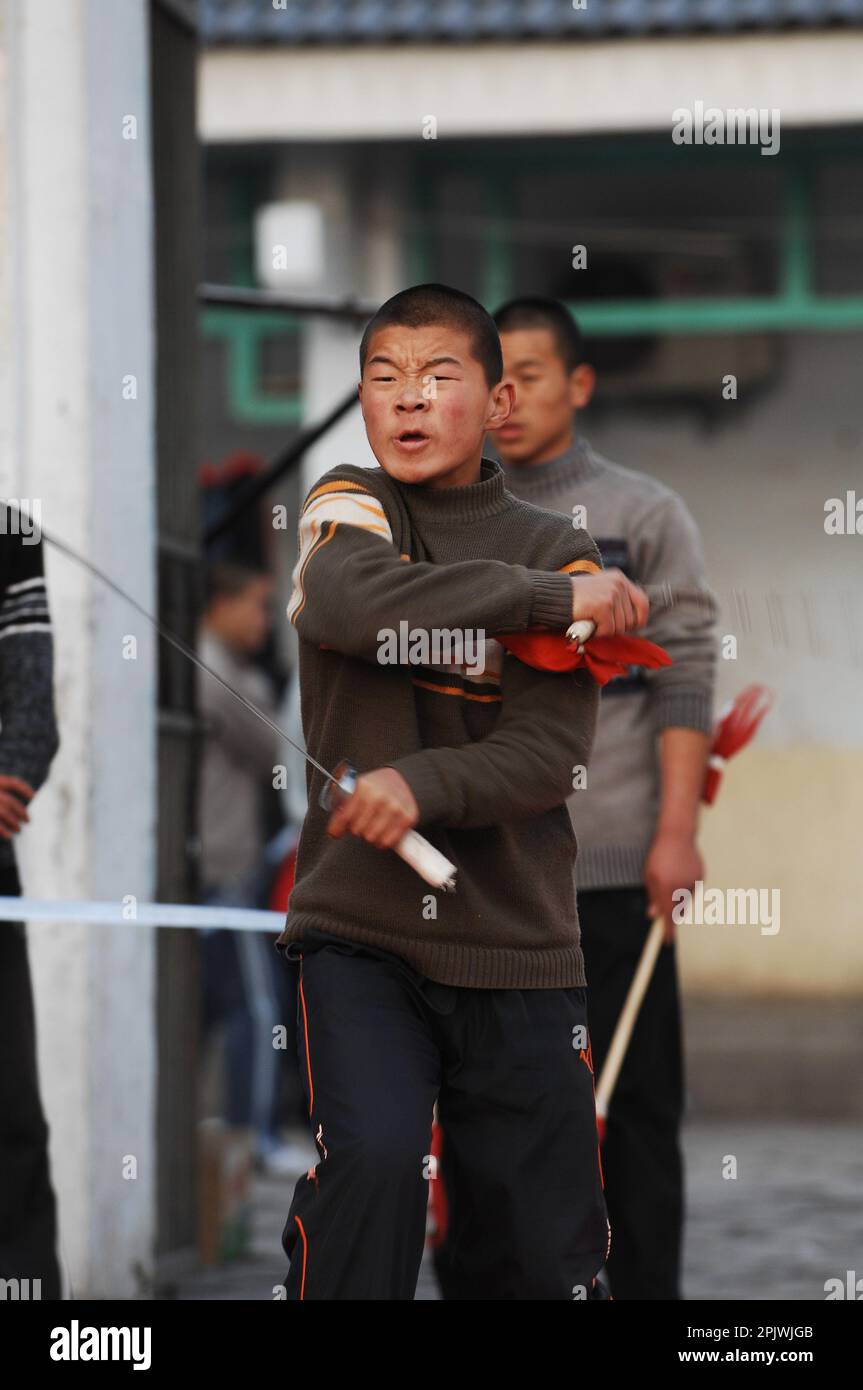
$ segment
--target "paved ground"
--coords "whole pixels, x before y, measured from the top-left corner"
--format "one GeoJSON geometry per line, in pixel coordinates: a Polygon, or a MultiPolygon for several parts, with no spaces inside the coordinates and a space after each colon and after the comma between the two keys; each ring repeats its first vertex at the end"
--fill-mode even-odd
{"type": "MultiPolygon", "coordinates": [[[[845,1280],[850,1269],[863,1278],[863,1126],[736,1122],[730,1119],[689,1125],[685,1133],[689,1217],[686,1240],[684,1293],[688,1299],[823,1300],[828,1278],[845,1280]],[[737,1178],[722,1178],[732,1158],[736,1160],[737,1178]]],[[[286,1270],[280,1240],[294,1182],[267,1180],[256,1182],[252,1256],[180,1281],[175,1292],[182,1299],[271,1299],[286,1270]]],[[[433,1275],[424,1262],[417,1300],[437,1298],[433,1275]]]]}
{"type": "Polygon", "coordinates": [[[689,1130],[686,1142],[690,1220],[686,1243],[685,1288],[687,1298],[772,1300],[824,1300],[826,1280],[838,1277],[844,1281],[850,1269],[863,1276],[863,1128],[856,1126],[772,1124],[768,1126],[717,1122],[689,1130]],[[737,1157],[737,1180],[721,1178],[723,1159],[728,1153],[737,1157]]]}

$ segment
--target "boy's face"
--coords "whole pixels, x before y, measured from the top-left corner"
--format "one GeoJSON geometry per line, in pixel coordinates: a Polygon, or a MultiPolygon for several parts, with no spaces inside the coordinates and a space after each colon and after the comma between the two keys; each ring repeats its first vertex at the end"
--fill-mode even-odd
{"type": "Polygon", "coordinates": [[[502,383],[489,388],[481,363],[473,356],[470,335],[442,324],[418,328],[384,326],[371,337],[359,391],[361,406],[370,447],[382,468],[398,481],[441,487],[466,485],[478,480],[484,433],[503,424],[509,416],[514,388],[502,383]]]}
{"type": "Polygon", "coordinates": [[[504,379],[514,385],[515,403],[509,419],[495,434],[494,444],[504,462],[517,465],[527,465],[546,461],[565,451],[571,444],[573,433],[573,412],[587,404],[593,392],[595,374],[589,365],[583,363],[568,373],[553,334],[548,328],[530,328],[501,333],[504,362],[504,379]]]}

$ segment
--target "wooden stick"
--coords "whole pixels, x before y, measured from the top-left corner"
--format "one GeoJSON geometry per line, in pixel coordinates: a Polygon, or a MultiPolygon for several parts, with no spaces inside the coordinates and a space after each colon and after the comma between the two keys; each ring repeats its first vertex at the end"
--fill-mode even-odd
{"type": "Polygon", "coordinates": [[[617,1024],[596,1091],[597,1118],[601,1125],[606,1119],[611,1098],[631,1037],[632,1032],[662,944],[664,935],[664,919],[658,916],[652,924],[644,945],[640,959],[617,1024]]]}

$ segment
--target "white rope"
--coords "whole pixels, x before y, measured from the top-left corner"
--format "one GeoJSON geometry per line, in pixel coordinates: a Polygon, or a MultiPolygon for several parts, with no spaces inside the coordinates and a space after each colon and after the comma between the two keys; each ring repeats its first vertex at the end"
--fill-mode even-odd
{"type": "Polygon", "coordinates": [[[280,933],[285,925],[285,913],[250,909],[142,902],[127,904],[117,901],[54,901],[0,895],[0,921],[39,922],[79,922],[127,927],[218,928],[242,931],[280,933]]]}

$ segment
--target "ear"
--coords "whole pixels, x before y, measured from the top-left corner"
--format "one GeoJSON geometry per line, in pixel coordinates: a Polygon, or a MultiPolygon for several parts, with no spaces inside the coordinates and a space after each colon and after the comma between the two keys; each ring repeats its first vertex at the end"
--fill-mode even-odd
{"type": "Polygon", "coordinates": [[[487,416],[486,425],[486,430],[496,430],[506,423],[513,409],[515,398],[515,391],[513,382],[506,380],[499,383],[491,392],[489,404],[489,412],[487,416]]]}
{"type": "Polygon", "coordinates": [[[588,405],[594,392],[596,380],[596,374],[594,368],[586,363],[581,363],[571,372],[569,380],[570,402],[573,409],[582,409],[588,405]]]}

